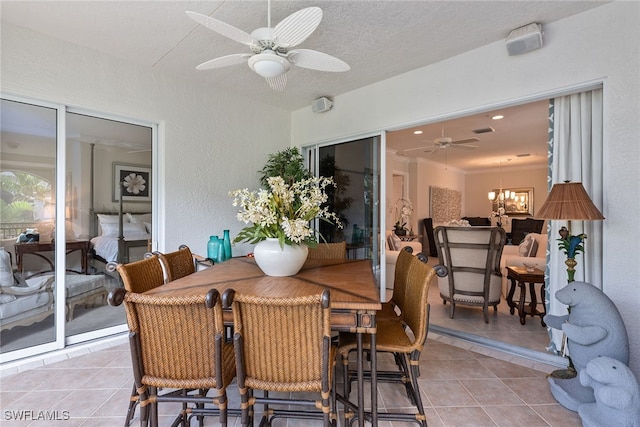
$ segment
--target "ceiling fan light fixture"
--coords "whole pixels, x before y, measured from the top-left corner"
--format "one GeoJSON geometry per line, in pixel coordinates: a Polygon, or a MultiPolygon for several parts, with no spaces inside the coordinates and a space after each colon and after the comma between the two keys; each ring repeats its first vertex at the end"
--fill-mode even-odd
{"type": "Polygon", "coordinates": [[[277,55],[272,51],[266,50],[261,53],[253,56],[249,58],[248,63],[249,67],[262,77],[267,78],[275,78],[287,72],[290,67],[290,62],[285,58],[277,55]]]}

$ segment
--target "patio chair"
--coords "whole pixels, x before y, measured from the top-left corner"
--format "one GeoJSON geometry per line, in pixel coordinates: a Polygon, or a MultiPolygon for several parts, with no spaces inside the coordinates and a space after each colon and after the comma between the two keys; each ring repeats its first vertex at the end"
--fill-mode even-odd
{"type": "Polygon", "coordinates": [[[158,256],[166,272],[166,281],[167,283],[193,273],[197,271],[199,266],[211,267],[215,262],[209,258],[205,258],[201,256],[192,253],[188,246],[182,244],[177,251],[166,253],[154,252],[154,254],[158,256]]]}
{"type": "Polygon", "coordinates": [[[125,264],[116,264],[115,268],[119,274],[125,289],[130,292],[143,293],[149,290],[164,284],[165,282],[163,269],[159,259],[155,254],[153,254],[139,261],[125,264]]]}
{"type": "Polygon", "coordinates": [[[317,294],[291,297],[263,297],[237,293],[231,288],[223,294],[223,304],[225,308],[231,307],[234,319],[234,344],[236,357],[237,383],[241,395],[242,425],[253,425],[254,404],[262,404],[264,409],[261,425],[269,425],[274,418],[321,418],[325,426],[336,425],[334,383],[335,347],[330,344],[330,294],[328,289],[317,294]],[[314,393],[319,397],[315,400],[300,396],[288,398],[270,396],[269,392],[288,393],[314,393]],[[290,405],[322,409],[320,411],[287,409],[290,405]],[[262,397],[254,396],[254,390],[262,390],[262,397]]]}
{"type": "MultiPolygon", "coordinates": [[[[377,377],[379,382],[392,382],[404,384],[409,399],[416,407],[418,413],[396,412],[381,412],[377,414],[379,420],[413,421],[425,427],[427,426],[426,417],[422,403],[418,384],[420,355],[426,340],[429,323],[429,306],[427,300],[430,283],[437,271],[426,264],[427,257],[422,254],[408,257],[409,264],[406,280],[405,297],[399,305],[403,316],[385,321],[377,322],[376,345],[376,353],[392,353],[398,370],[378,370],[377,377]]],[[[345,397],[349,396],[351,389],[351,383],[356,377],[356,372],[349,368],[349,354],[357,349],[357,339],[356,334],[349,332],[341,332],[339,338],[340,344],[338,350],[343,366],[343,392],[345,397]]],[[[369,335],[363,337],[363,345],[366,350],[371,350],[369,335]]],[[[365,373],[365,378],[370,378],[370,371],[365,373]]],[[[345,425],[347,425],[347,419],[348,415],[345,410],[345,425]]]]}
{"type": "Polygon", "coordinates": [[[406,283],[411,263],[411,258],[413,258],[413,247],[407,246],[402,249],[398,255],[395,266],[393,292],[391,299],[387,302],[382,302],[382,310],[376,314],[376,320],[379,321],[383,319],[396,319],[400,314],[400,307],[404,306],[405,297],[406,283]]]}
{"type": "Polygon", "coordinates": [[[316,248],[309,248],[307,258],[310,259],[346,259],[346,241],[336,243],[319,243],[316,248]]]}
{"type": "MultiPolygon", "coordinates": [[[[109,295],[109,304],[118,305],[124,301],[130,333],[129,338],[133,366],[135,386],[139,393],[139,400],[141,408],[148,407],[149,422],[152,427],[158,426],[158,403],[182,402],[182,409],[173,425],[189,425],[191,417],[198,416],[202,426],[202,416],[218,414],[220,425],[226,426],[228,408],[226,389],[235,376],[233,345],[225,342],[223,318],[220,296],[216,289],[212,289],[205,295],[178,297],[167,297],[134,293],[118,288],[109,295]],[[214,397],[207,397],[205,390],[215,389],[216,393],[214,397]],[[166,394],[157,393],[160,388],[176,389],[166,394]],[[216,408],[204,406],[212,403],[216,408]],[[189,403],[196,405],[189,407],[189,403]]],[[[146,425],[147,420],[141,417],[141,425],[146,425]]]]}
{"type": "MultiPolygon", "coordinates": [[[[137,293],[142,293],[162,285],[165,283],[164,275],[162,267],[158,258],[155,254],[147,253],[144,259],[136,262],[125,264],[115,264],[115,268],[119,274],[125,290],[137,293]]],[[[134,382],[130,402],[125,422],[125,427],[129,425],[134,416],[136,407],[139,403],[140,397],[134,382]]],[[[140,419],[147,419],[146,408],[141,409],[140,419]]]]}
{"type": "Polygon", "coordinates": [[[440,295],[444,303],[450,302],[450,317],[454,318],[455,306],[459,304],[483,307],[484,323],[489,323],[488,307],[492,305],[497,312],[497,306],[500,302],[502,277],[500,270],[500,260],[506,240],[506,235],[504,229],[497,227],[451,227],[441,226],[433,230],[438,252],[439,263],[447,267],[448,272],[447,277],[439,278],[438,282],[440,295]]]}

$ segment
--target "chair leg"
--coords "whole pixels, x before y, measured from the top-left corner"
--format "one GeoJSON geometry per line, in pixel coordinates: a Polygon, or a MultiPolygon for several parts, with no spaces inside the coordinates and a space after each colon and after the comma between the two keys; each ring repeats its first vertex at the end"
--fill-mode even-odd
{"type": "MultiPolygon", "coordinates": [[[[343,374],[343,397],[349,401],[350,390],[349,373],[348,369],[349,361],[348,353],[342,356],[343,374]]],[[[347,412],[347,408],[345,406],[343,413],[343,426],[348,426],[347,412]]]]}
{"type": "Polygon", "coordinates": [[[410,377],[411,377],[413,400],[419,413],[422,418],[420,421],[423,427],[427,427],[426,416],[423,405],[421,399],[418,382],[419,372],[418,361],[410,361],[410,377]]]}
{"type": "Polygon", "coordinates": [[[135,409],[138,404],[139,400],[139,396],[136,390],[135,384],[134,383],[130,399],[130,402],[127,413],[124,427],[129,427],[130,424],[133,417],[135,413],[135,409]]]}
{"type": "MultiPolygon", "coordinates": [[[[158,427],[159,423],[158,418],[158,411],[157,402],[154,402],[147,405],[148,409],[147,408],[147,413],[149,417],[149,425],[152,427],[158,427]]],[[[153,387],[149,387],[149,394],[153,395],[157,395],[157,388],[153,387]]],[[[141,421],[142,423],[142,418],[141,421]]]]}

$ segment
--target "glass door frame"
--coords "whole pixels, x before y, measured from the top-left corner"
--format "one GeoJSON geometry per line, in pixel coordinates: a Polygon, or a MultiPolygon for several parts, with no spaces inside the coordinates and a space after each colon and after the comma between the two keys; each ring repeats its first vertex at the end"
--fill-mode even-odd
{"type": "MultiPolygon", "coordinates": [[[[54,243],[55,283],[65,283],[66,267],[66,215],[65,208],[67,203],[66,196],[66,185],[67,165],[66,159],[67,143],[66,112],[74,113],[138,125],[150,127],[152,131],[152,161],[151,170],[152,182],[159,183],[158,151],[159,131],[160,125],[153,122],[131,118],[79,107],[0,92],[0,99],[56,110],[55,202],[56,202],[54,243]]],[[[65,286],[55,286],[54,323],[54,340],[49,342],[19,349],[0,354],[0,364],[27,358],[40,356],[47,353],[63,349],[67,346],[110,336],[127,331],[126,320],[120,325],[103,328],[66,337],[66,313],[65,286]]],[[[152,198],[151,207],[153,215],[152,248],[156,249],[158,238],[158,208],[160,204],[159,185],[153,185],[152,190],[152,198]]]]}
{"type": "MultiPolygon", "coordinates": [[[[382,302],[385,298],[385,293],[386,263],[382,261],[386,259],[385,231],[384,224],[386,224],[386,154],[386,131],[376,132],[356,135],[351,137],[302,145],[301,152],[310,171],[317,176],[319,169],[319,164],[320,160],[318,154],[320,148],[369,138],[373,139],[373,162],[377,164],[377,171],[379,179],[374,182],[374,190],[376,182],[379,186],[374,193],[373,206],[379,207],[374,212],[373,220],[374,222],[374,235],[377,230],[378,239],[373,239],[373,253],[379,254],[379,259],[372,259],[374,273],[377,266],[378,272],[376,279],[379,287],[379,297],[382,302]],[[376,193],[380,199],[375,199],[376,193]]],[[[318,219],[314,227],[318,228],[318,219]]]]}

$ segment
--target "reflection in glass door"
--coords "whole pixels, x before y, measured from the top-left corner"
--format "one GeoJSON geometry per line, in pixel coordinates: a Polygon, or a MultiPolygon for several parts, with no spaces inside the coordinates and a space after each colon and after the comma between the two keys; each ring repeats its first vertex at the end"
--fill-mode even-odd
{"type": "Polygon", "coordinates": [[[0,232],[1,236],[0,263],[0,350],[2,354],[31,347],[54,343],[56,339],[55,322],[56,318],[55,287],[56,264],[54,256],[54,227],[56,223],[56,189],[57,109],[6,99],[1,99],[0,200],[0,232]]]}
{"type": "Polygon", "coordinates": [[[142,259],[152,240],[152,147],[156,126],[149,124],[136,124],[68,111],[61,105],[53,105],[11,97],[1,99],[0,216],[0,362],[5,362],[62,348],[68,345],[126,331],[126,318],[123,307],[114,308],[107,304],[107,292],[121,285],[118,278],[105,272],[106,261],[120,261],[117,248],[113,253],[98,252],[96,238],[127,240],[127,260],[142,259]],[[136,189],[120,198],[120,182],[133,174],[136,189]],[[122,230],[111,220],[120,218],[126,223],[122,230]],[[105,218],[105,225],[98,222],[98,212],[105,218]]]}
{"type": "Polygon", "coordinates": [[[312,171],[316,170],[319,176],[333,177],[337,187],[328,192],[330,209],[338,215],[343,225],[342,229],[330,224],[320,221],[319,230],[327,242],[336,242],[347,241],[347,257],[354,259],[371,259],[376,277],[379,277],[380,255],[379,239],[380,227],[380,148],[379,137],[366,138],[308,149],[307,153],[312,171]]]}
{"type": "Polygon", "coordinates": [[[107,304],[107,293],[121,285],[117,276],[106,273],[106,263],[111,261],[122,262],[142,259],[148,248],[151,235],[151,210],[152,127],[99,117],[73,111],[66,114],[66,152],[67,172],[65,178],[66,205],[65,214],[67,246],[90,247],[91,251],[87,260],[80,250],[67,256],[67,263],[84,261],[87,268],[74,268],[80,275],[69,272],[66,276],[67,300],[67,319],[65,333],[68,343],[94,338],[98,331],[126,324],[124,306],[112,307],[107,304]],[[131,173],[135,174],[137,188],[120,203],[120,175],[127,177],[131,173]],[[120,254],[118,249],[119,231],[119,217],[123,220],[123,236],[133,247],[126,249],[126,254],[120,254]]]}

